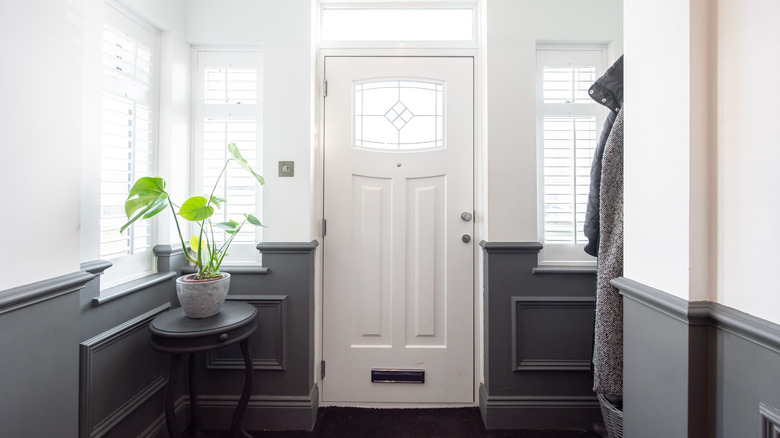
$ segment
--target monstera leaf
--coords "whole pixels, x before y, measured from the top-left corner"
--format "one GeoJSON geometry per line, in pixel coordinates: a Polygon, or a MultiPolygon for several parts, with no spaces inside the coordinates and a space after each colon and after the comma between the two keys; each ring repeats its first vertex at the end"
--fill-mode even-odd
{"type": "Polygon", "coordinates": [[[242,167],[249,172],[255,177],[259,184],[264,185],[264,180],[262,176],[258,174],[253,170],[249,164],[243,157],[240,153],[235,143],[229,143],[228,146],[228,150],[232,156],[230,159],[234,160],[242,167]]]}
{"type": "Polygon", "coordinates": [[[207,199],[202,196],[195,196],[186,200],[181,206],[178,215],[189,221],[197,222],[205,220],[212,216],[214,212],[214,208],[209,205],[207,199]]]}
{"type": "Polygon", "coordinates": [[[158,214],[168,206],[168,195],[165,191],[165,181],[159,177],[143,177],[138,179],[129,192],[128,197],[125,203],[125,212],[129,220],[120,228],[120,232],[122,232],[138,219],[148,219],[158,214]]]}

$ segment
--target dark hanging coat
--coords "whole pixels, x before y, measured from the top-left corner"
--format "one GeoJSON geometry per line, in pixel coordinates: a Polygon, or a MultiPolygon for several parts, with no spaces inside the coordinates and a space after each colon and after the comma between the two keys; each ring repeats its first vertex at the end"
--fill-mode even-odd
{"type": "Polygon", "coordinates": [[[610,111],[604,124],[591,165],[589,194],[586,209],[584,228],[584,233],[588,241],[584,249],[587,254],[596,257],[598,253],[600,224],[599,211],[599,192],[601,181],[602,160],[606,142],[611,131],[616,117],[623,104],[623,55],[589,88],[589,95],[597,102],[607,107],[610,111]]]}

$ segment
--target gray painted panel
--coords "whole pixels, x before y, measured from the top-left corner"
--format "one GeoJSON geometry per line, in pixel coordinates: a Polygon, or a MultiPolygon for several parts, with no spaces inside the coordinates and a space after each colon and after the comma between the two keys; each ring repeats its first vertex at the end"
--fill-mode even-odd
{"type": "Polygon", "coordinates": [[[728,331],[718,329],[717,338],[717,349],[716,374],[717,396],[716,412],[718,437],[760,437],[762,420],[761,405],[774,409],[780,409],[780,355],[776,352],[728,331]]]}
{"type": "MultiPolygon", "coordinates": [[[[318,245],[316,241],[305,243],[275,243],[257,245],[263,252],[263,265],[268,269],[263,275],[238,272],[232,275],[229,298],[252,302],[261,309],[259,330],[249,339],[254,358],[261,362],[255,362],[255,378],[250,406],[246,416],[248,429],[252,429],[251,416],[266,419],[262,428],[278,428],[268,425],[280,420],[287,429],[308,430],[312,428],[318,405],[316,397],[314,375],[314,251],[318,245]],[[258,404],[258,400],[270,400],[269,404],[258,404]],[[286,406],[291,400],[295,400],[296,406],[286,406]]],[[[198,370],[198,393],[212,402],[203,403],[203,428],[222,428],[221,418],[228,413],[235,402],[215,402],[219,400],[237,400],[243,385],[243,366],[215,367],[215,362],[205,356],[198,370]]],[[[225,349],[213,357],[229,360],[238,352],[225,349]]]]}
{"type": "MultiPolygon", "coordinates": [[[[258,326],[256,331],[250,339],[249,345],[255,370],[277,370],[284,371],[286,358],[287,344],[287,321],[286,296],[229,296],[227,300],[248,302],[257,308],[258,312],[257,322],[258,326]]],[[[243,357],[237,344],[208,352],[206,365],[208,369],[244,369],[243,357]]]]}
{"type": "Polygon", "coordinates": [[[625,369],[624,416],[626,436],[761,437],[764,414],[780,408],[780,326],[715,303],[686,301],[630,280],[620,279],[614,282],[624,296],[625,369]]]}
{"type": "Polygon", "coordinates": [[[589,371],[592,355],[592,337],[595,300],[589,297],[512,297],[512,326],[513,370],[521,371],[589,371]]]}
{"type": "Polygon", "coordinates": [[[623,395],[624,429],[625,436],[634,438],[681,437],[688,437],[688,328],[686,324],[677,319],[631,299],[624,299],[624,391],[623,395]]]}
{"type": "MultiPolygon", "coordinates": [[[[16,437],[76,437],[78,433],[78,328],[78,295],[66,281],[64,287],[69,293],[61,294],[55,290],[46,300],[25,301],[25,305],[0,314],[0,343],[2,350],[0,357],[0,423],[3,436],[16,437]]],[[[56,278],[50,282],[56,284],[56,278]]]]}
{"type": "Polygon", "coordinates": [[[480,390],[480,406],[487,429],[532,427],[577,428],[588,427],[601,417],[597,400],[592,391],[592,377],[589,372],[590,367],[595,299],[595,274],[590,270],[539,270],[537,266],[538,251],[543,247],[538,243],[481,242],[484,253],[484,321],[485,371],[484,384],[480,390]]]}
{"type": "Polygon", "coordinates": [[[164,355],[156,352],[149,347],[148,325],[153,318],[170,308],[169,303],[158,307],[80,344],[81,360],[80,422],[81,436],[98,437],[103,436],[166,385],[167,361],[164,355]]]}

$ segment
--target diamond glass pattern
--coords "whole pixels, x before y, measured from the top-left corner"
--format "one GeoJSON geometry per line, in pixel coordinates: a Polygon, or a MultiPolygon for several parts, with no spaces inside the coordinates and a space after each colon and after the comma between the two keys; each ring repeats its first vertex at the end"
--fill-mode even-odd
{"type": "Polygon", "coordinates": [[[381,150],[415,150],[439,148],[444,147],[444,83],[428,81],[416,81],[399,79],[354,83],[354,147],[381,150]]]}

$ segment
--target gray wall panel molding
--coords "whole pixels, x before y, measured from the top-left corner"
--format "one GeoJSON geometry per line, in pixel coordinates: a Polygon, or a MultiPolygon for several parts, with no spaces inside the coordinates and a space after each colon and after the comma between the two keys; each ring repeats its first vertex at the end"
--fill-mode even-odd
{"type": "Polygon", "coordinates": [[[158,272],[167,272],[171,271],[178,272],[181,267],[190,265],[188,260],[187,260],[183,250],[182,250],[181,246],[163,245],[157,245],[152,249],[157,258],[157,266],[158,272]]]}
{"type": "Polygon", "coordinates": [[[490,396],[485,386],[480,384],[479,393],[479,406],[483,421],[489,429],[591,429],[595,417],[600,419],[600,407],[596,396],[490,396]]]}
{"type": "Polygon", "coordinates": [[[624,277],[620,277],[609,282],[620,290],[621,295],[628,298],[643,304],[677,319],[682,322],[688,322],[688,313],[689,303],[688,301],[630,279],[624,277]]]}
{"type": "Polygon", "coordinates": [[[776,353],[780,353],[780,325],[765,320],[717,303],[711,303],[710,310],[710,316],[716,326],[720,329],[729,332],[763,347],[771,350],[776,353]]]}
{"type": "MultiPolygon", "coordinates": [[[[311,431],[315,424],[319,402],[319,389],[315,383],[306,396],[283,396],[255,395],[251,396],[244,419],[244,426],[249,431],[272,430],[302,430],[311,431]]],[[[239,395],[207,395],[198,397],[198,405],[201,415],[200,417],[203,429],[220,430],[229,429],[230,421],[239,399],[239,395]]]]}
{"type": "Polygon", "coordinates": [[[706,301],[695,301],[691,302],[627,278],[619,278],[612,281],[613,285],[618,288],[623,296],[629,298],[663,312],[691,325],[713,325],[770,349],[776,352],[780,352],[780,325],[762,319],[718,303],[706,301]]]}
{"type": "Polygon", "coordinates": [[[552,274],[585,274],[594,275],[598,272],[596,266],[540,266],[532,269],[532,273],[537,275],[552,274]]]}
{"type": "Polygon", "coordinates": [[[306,253],[314,251],[319,244],[318,240],[313,240],[310,242],[262,242],[256,245],[257,250],[263,254],[270,253],[306,253]]]}
{"type": "Polygon", "coordinates": [[[780,410],[773,407],[768,406],[763,403],[759,403],[759,413],[761,417],[761,438],[774,438],[780,435],[780,410]]]}
{"type": "Polygon", "coordinates": [[[154,245],[153,250],[154,254],[159,257],[171,257],[185,254],[180,245],[175,246],[169,245],[154,245]]]}
{"type": "Polygon", "coordinates": [[[111,262],[102,260],[96,260],[94,261],[85,262],[80,265],[80,269],[94,275],[99,275],[103,273],[107,269],[114,265],[111,262]]]}
{"type": "Polygon", "coordinates": [[[589,334],[579,330],[583,322],[573,325],[573,319],[583,319],[587,325],[594,319],[595,297],[575,297],[561,296],[543,297],[535,296],[533,297],[512,297],[512,369],[517,372],[530,371],[590,371],[592,354],[589,334]],[[539,312],[538,319],[544,319],[544,322],[534,321],[529,313],[539,312]]]}
{"type": "MultiPolygon", "coordinates": [[[[271,370],[284,371],[288,347],[287,342],[287,295],[265,295],[261,296],[243,295],[229,295],[226,300],[233,301],[242,301],[252,305],[258,309],[258,330],[250,337],[249,345],[252,356],[253,370],[271,370]]],[[[211,369],[244,369],[244,363],[242,355],[236,346],[214,350],[210,350],[207,355],[206,368],[211,369]]]]}
{"type": "MultiPolygon", "coordinates": [[[[121,371],[123,367],[116,360],[143,360],[139,356],[126,357],[124,340],[146,329],[153,318],[170,308],[170,304],[166,303],[81,343],[79,347],[81,359],[80,364],[79,426],[81,438],[91,437],[100,437],[112,431],[114,427],[163,388],[166,382],[165,369],[159,362],[156,372],[147,382],[137,385],[138,374],[133,371],[137,366],[136,362],[123,364],[128,370],[128,375],[122,375],[121,371]],[[115,394],[132,393],[126,400],[117,400],[115,394]],[[105,385],[106,372],[117,373],[110,378],[111,384],[105,385]],[[98,406],[102,409],[113,409],[106,415],[97,414],[98,406]],[[118,385],[132,385],[128,390],[120,391],[118,385]],[[110,352],[113,348],[121,351],[110,352]]],[[[141,343],[145,348],[147,336],[141,335],[141,343]]],[[[147,353],[152,356],[157,354],[150,349],[147,353]]]]}
{"type": "Polygon", "coordinates": [[[156,285],[161,284],[178,276],[177,272],[165,272],[147,276],[106,290],[100,296],[92,298],[92,306],[98,306],[113,301],[136,292],[148,289],[156,285]]]}
{"type": "Polygon", "coordinates": [[[77,272],[9,289],[0,292],[0,315],[64,295],[79,291],[91,280],[95,278],[95,275],[82,271],[77,272]]]}
{"type": "Polygon", "coordinates": [[[481,241],[480,245],[487,253],[500,253],[504,252],[515,253],[538,253],[544,246],[538,242],[493,242],[481,241]]]}

